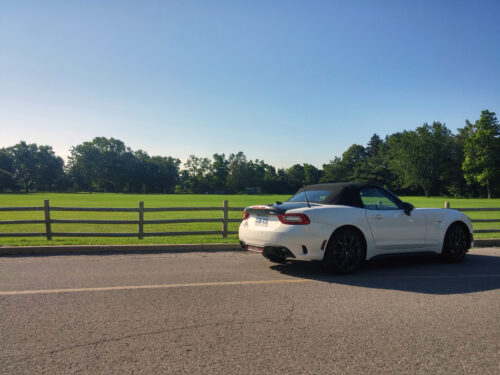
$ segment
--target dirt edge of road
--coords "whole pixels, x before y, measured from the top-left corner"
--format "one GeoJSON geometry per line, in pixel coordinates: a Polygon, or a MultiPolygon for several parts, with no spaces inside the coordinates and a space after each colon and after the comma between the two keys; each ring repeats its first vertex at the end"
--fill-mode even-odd
{"type": "Polygon", "coordinates": [[[200,252],[223,251],[241,251],[242,249],[239,244],[217,243],[205,244],[162,244],[140,245],[74,245],[52,246],[11,246],[13,247],[4,246],[0,247],[0,256],[13,255],[63,255],[93,253],[132,253],[165,252],[200,252]]]}

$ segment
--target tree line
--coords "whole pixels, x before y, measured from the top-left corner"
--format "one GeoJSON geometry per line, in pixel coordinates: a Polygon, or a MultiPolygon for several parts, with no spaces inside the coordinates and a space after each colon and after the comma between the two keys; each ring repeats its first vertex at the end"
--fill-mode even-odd
{"type": "Polygon", "coordinates": [[[415,129],[391,134],[382,138],[374,133],[366,146],[354,144],[341,155],[326,163],[319,169],[310,164],[296,164],[288,168],[277,168],[260,160],[249,160],[243,152],[228,154],[214,154],[211,158],[191,156],[183,164],[179,159],[168,156],[151,156],[143,150],[133,151],[120,140],[113,138],[98,137],[71,148],[67,163],[55,154],[51,146],[31,144],[22,141],[13,146],[0,149],[0,192],[59,191],[155,193],[246,193],[291,194],[304,185],[329,182],[350,181],[375,183],[404,194],[462,196],[492,196],[500,193],[500,126],[495,114],[485,109],[475,123],[468,122],[455,134],[442,123],[423,124],[415,129]]]}

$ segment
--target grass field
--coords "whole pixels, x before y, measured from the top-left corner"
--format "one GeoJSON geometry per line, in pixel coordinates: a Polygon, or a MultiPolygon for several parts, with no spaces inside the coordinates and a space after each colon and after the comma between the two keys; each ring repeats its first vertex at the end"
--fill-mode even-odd
{"type": "MultiPolygon", "coordinates": [[[[290,196],[282,195],[145,195],[141,194],[79,193],[72,194],[62,193],[33,193],[29,194],[0,194],[0,207],[17,206],[43,206],[44,199],[50,199],[50,206],[83,207],[123,207],[138,208],[138,201],[144,201],[145,207],[169,207],[222,206],[224,200],[228,200],[230,207],[243,207],[254,204],[260,204],[286,200],[290,196]]],[[[31,245],[93,244],[140,244],[237,242],[237,235],[231,235],[224,239],[218,235],[189,235],[170,237],[147,237],[142,240],[135,238],[66,238],[56,237],[48,242],[44,237],[10,238],[0,238],[0,245],[8,246],[31,245]]],[[[444,202],[449,201],[452,208],[500,207],[500,199],[461,199],[437,197],[402,197],[403,200],[410,202],[417,207],[444,207],[444,202]]],[[[105,225],[89,224],[52,224],[52,232],[137,232],[137,225],[109,224],[105,225]]],[[[91,219],[114,220],[122,219],[137,220],[138,213],[65,212],[51,212],[52,219],[91,219]]],[[[145,232],[205,230],[221,230],[222,223],[191,223],[189,224],[167,224],[145,225],[145,232]]],[[[222,218],[222,211],[201,211],[197,212],[179,212],[145,213],[145,220],[158,219],[202,218],[222,218]]],[[[0,232],[45,232],[44,224],[25,224],[23,225],[0,225],[0,232]]],[[[43,212],[0,212],[0,220],[44,219],[43,212]]],[[[500,211],[495,212],[466,212],[472,219],[500,219],[500,211]]],[[[500,223],[475,223],[474,229],[500,228],[500,223]]],[[[488,233],[486,234],[476,234],[474,238],[499,238],[500,233],[488,233]]],[[[229,218],[241,218],[241,212],[229,212],[229,218]]],[[[229,223],[229,230],[237,230],[239,223],[229,223]]]]}

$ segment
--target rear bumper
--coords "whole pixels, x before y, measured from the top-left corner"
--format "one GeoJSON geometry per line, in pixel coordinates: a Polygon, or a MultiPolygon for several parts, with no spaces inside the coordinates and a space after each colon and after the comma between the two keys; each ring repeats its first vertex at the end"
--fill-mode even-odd
{"type": "Polygon", "coordinates": [[[263,251],[262,253],[264,257],[268,258],[268,259],[272,257],[277,258],[295,258],[295,257],[292,252],[288,249],[284,247],[268,246],[266,246],[263,251]]]}
{"type": "Polygon", "coordinates": [[[242,248],[249,251],[260,252],[264,257],[269,259],[274,258],[279,258],[283,259],[290,258],[295,258],[294,254],[288,249],[284,247],[280,246],[274,246],[256,247],[251,245],[247,245],[240,240],[240,244],[242,248]]]}
{"type": "Polygon", "coordinates": [[[263,255],[270,254],[288,258],[323,259],[324,252],[321,248],[322,242],[329,237],[312,232],[310,225],[306,230],[305,226],[287,226],[283,231],[272,231],[249,229],[248,226],[241,225],[239,231],[239,237],[240,243],[244,249],[249,245],[263,248],[263,255]]]}

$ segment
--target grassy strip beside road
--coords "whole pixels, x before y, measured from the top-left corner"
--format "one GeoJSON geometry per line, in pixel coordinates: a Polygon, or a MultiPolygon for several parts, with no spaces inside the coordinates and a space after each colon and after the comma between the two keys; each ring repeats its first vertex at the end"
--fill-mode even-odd
{"type": "MultiPolygon", "coordinates": [[[[230,207],[243,207],[254,204],[270,203],[289,199],[288,195],[161,195],[96,193],[92,194],[80,193],[71,194],[65,193],[33,193],[29,194],[0,194],[0,207],[15,206],[42,206],[45,199],[49,199],[51,206],[82,207],[123,207],[138,208],[138,201],[144,201],[145,207],[175,207],[222,206],[223,201],[228,200],[230,207]]],[[[44,245],[113,244],[152,244],[175,243],[231,243],[237,241],[237,235],[230,235],[225,241],[219,235],[187,236],[169,237],[148,237],[142,240],[135,238],[62,238],[56,237],[50,242],[43,237],[37,238],[0,238],[0,245],[15,246],[44,245]]],[[[452,207],[470,208],[487,207],[500,207],[500,199],[460,199],[437,197],[428,198],[422,197],[401,197],[406,201],[413,203],[416,207],[444,207],[444,202],[449,201],[452,207]]],[[[129,225],[63,224],[52,224],[53,232],[137,232],[137,225],[129,225]]],[[[64,212],[51,212],[53,219],[137,220],[138,213],[64,212]]],[[[145,225],[145,232],[201,230],[221,230],[221,223],[191,223],[189,224],[167,224],[145,225]]],[[[222,218],[222,211],[179,212],[145,213],[145,219],[222,218]]],[[[44,220],[43,212],[0,212],[0,220],[20,220],[27,219],[44,220]]],[[[45,232],[44,224],[24,224],[22,225],[1,225],[0,232],[45,232]]],[[[476,219],[500,219],[500,212],[468,212],[469,217],[476,219]]],[[[500,227],[500,223],[475,223],[475,229],[500,227]]],[[[495,233],[476,234],[476,238],[498,238],[500,234],[495,233]]],[[[241,218],[241,212],[229,212],[229,218],[241,218]]],[[[229,231],[237,230],[239,223],[229,223],[229,231]]]]}

